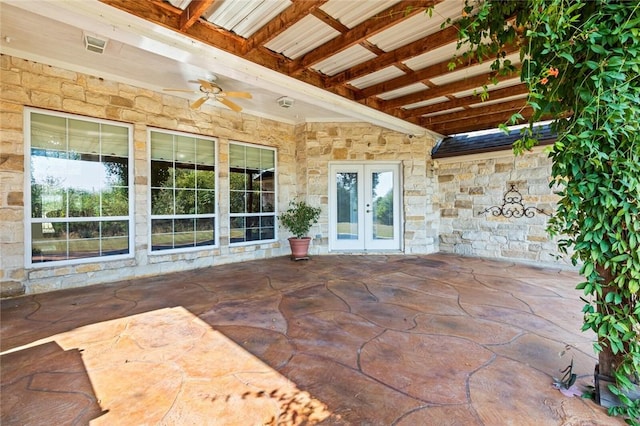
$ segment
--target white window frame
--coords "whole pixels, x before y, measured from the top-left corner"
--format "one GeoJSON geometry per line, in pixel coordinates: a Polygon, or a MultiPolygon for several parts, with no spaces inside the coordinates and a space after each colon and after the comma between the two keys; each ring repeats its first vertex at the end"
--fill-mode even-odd
{"type": "MultiPolygon", "coordinates": [[[[26,268],[45,268],[80,264],[110,262],[125,259],[135,258],[135,227],[134,212],[135,198],[133,140],[133,124],[49,110],[30,107],[25,107],[23,116],[24,150],[24,224],[24,237],[25,251],[24,256],[26,268]],[[55,221],[44,218],[31,218],[32,209],[31,190],[31,147],[32,143],[31,136],[32,131],[31,124],[31,117],[33,113],[69,119],[122,127],[127,129],[128,147],[127,157],[128,175],[128,216],[67,217],[62,218],[66,222],[96,222],[108,220],[119,220],[128,222],[128,253],[112,255],[59,260],[58,261],[32,262],[32,223],[49,223],[55,221]]],[[[64,137],[69,137],[67,132],[64,137]]]]}
{"type": "Polygon", "coordinates": [[[152,256],[209,250],[215,249],[219,248],[220,233],[219,195],[220,191],[219,170],[218,138],[214,137],[190,133],[150,127],[147,130],[147,158],[148,174],[147,199],[147,210],[149,213],[149,218],[147,223],[148,235],[148,253],[152,256]],[[174,136],[182,136],[201,140],[210,141],[214,144],[214,176],[215,182],[214,209],[214,213],[202,216],[196,214],[186,215],[152,215],[152,186],[151,177],[152,147],[151,136],[152,132],[161,133],[174,136]],[[152,221],[155,219],[182,219],[197,218],[199,217],[210,217],[214,219],[214,244],[175,248],[160,250],[153,250],[152,237],[152,221]]]}
{"type": "Polygon", "coordinates": [[[277,154],[277,149],[273,147],[237,141],[229,141],[228,147],[229,153],[228,157],[229,159],[227,172],[228,171],[229,180],[227,189],[228,211],[229,247],[234,247],[247,246],[274,243],[278,241],[278,207],[277,203],[278,197],[278,190],[277,173],[278,169],[277,154]],[[232,145],[239,145],[273,152],[274,160],[273,182],[274,188],[274,211],[265,213],[232,213],[231,210],[231,156],[230,154],[232,145]],[[274,238],[272,239],[232,242],[231,231],[232,233],[231,221],[236,217],[246,217],[247,215],[258,216],[273,216],[274,224],[274,238]]]}

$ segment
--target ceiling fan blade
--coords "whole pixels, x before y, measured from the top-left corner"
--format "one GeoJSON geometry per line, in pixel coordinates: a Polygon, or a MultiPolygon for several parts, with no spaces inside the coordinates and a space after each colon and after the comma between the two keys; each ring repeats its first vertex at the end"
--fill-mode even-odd
{"type": "Polygon", "coordinates": [[[163,91],[172,91],[177,92],[194,93],[199,93],[192,90],[182,89],[164,88],[163,91]]]}
{"type": "Polygon", "coordinates": [[[214,90],[215,85],[206,80],[200,79],[198,79],[197,82],[201,84],[200,85],[209,90],[214,90]]]}
{"type": "Polygon", "coordinates": [[[242,111],[242,108],[238,105],[231,101],[223,97],[219,98],[216,98],[217,100],[231,109],[236,112],[238,112],[242,111]]]}
{"type": "Polygon", "coordinates": [[[190,106],[192,109],[196,109],[200,107],[208,98],[209,97],[201,97],[190,105],[190,106]]]}
{"type": "Polygon", "coordinates": [[[242,98],[251,99],[252,99],[252,95],[250,93],[246,92],[237,92],[229,91],[231,92],[223,91],[225,92],[220,93],[225,96],[242,98]]]}

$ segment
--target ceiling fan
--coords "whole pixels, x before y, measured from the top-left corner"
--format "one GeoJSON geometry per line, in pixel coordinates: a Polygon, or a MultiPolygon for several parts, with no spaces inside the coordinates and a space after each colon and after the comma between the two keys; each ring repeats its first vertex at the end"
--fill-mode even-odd
{"type": "Polygon", "coordinates": [[[251,99],[252,95],[249,92],[225,91],[216,83],[215,84],[216,77],[212,77],[211,80],[197,79],[199,80],[190,80],[189,83],[200,83],[199,91],[186,90],[180,89],[163,89],[166,91],[172,91],[192,93],[200,93],[204,95],[189,105],[191,109],[197,109],[208,100],[212,99],[221,103],[236,112],[243,111],[241,107],[227,98],[232,97],[251,99]]]}

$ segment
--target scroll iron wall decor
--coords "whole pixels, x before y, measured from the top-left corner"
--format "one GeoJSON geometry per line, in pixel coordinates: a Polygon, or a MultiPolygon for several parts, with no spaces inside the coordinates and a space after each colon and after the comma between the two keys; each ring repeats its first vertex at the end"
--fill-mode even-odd
{"type": "Polygon", "coordinates": [[[536,211],[547,216],[551,216],[552,215],[536,207],[525,207],[522,201],[523,199],[522,195],[516,188],[514,184],[511,184],[509,190],[504,194],[502,206],[493,206],[486,209],[479,214],[482,215],[491,212],[492,215],[497,217],[501,215],[507,218],[513,217],[516,218],[526,217],[530,218],[534,216],[536,211]]]}

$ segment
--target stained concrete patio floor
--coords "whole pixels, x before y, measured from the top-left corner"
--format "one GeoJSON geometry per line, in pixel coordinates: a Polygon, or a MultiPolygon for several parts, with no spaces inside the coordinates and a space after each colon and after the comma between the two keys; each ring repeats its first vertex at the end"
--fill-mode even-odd
{"type": "Polygon", "coordinates": [[[286,425],[309,424],[398,425],[623,425],[590,400],[563,395],[551,383],[573,359],[580,386],[592,385],[595,361],[590,335],[580,332],[582,303],[575,285],[581,278],[573,271],[439,254],[426,256],[317,256],[308,261],[294,262],[285,257],[234,264],[134,280],[3,300],[1,304],[1,425],[87,424],[106,425],[286,425]]]}

